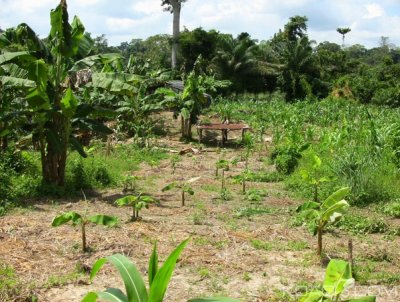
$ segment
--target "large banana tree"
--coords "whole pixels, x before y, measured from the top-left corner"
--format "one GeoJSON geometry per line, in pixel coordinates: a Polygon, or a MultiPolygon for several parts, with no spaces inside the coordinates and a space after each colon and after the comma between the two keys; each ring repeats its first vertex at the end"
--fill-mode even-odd
{"type": "MultiPolygon", "coordinates": [[[[61,0],[60,4],[50,12],[51,30],[47,39],[41,40],[27,24],[22,24],[15,28],[7,30],[0,35],[0,89],[12,89],[24,96],[20,101],[24,108],[18,112],[6,112],[1,118],[13,115],[24,116],[36,145],[39,146],[41,157],[43,182],[63,187],[64,182],[68,147],[70,143],[84,156],[83,150],[73,135],[75,128],[80,128],[109,133],[109,129],[95,119],[96,109],[81,102],[78,91],[80,87],[93,79],[93,85],[101,85],[116,88],[113,78],[93,73],[87,68],[82,71],[82,66],[87,66],[80,61],[89,55],[93,43],[80,20],[75,16],[71,24],[69,23],[66,0],[61,0]]],[[[90,62],[111,63],[116,62],[113,55],[99,55],[90,57],[90,62]]],[[[132,89],[132,87],[122,85],[117,89],[132,89]]],[[[2,122],[4,132],[14,130],[5,128],[6,123],[2,122]]]]}

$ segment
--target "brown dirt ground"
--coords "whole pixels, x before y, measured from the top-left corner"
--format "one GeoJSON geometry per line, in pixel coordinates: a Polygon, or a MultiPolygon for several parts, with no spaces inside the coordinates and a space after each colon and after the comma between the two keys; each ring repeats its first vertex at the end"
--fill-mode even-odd
{"type": "MultiPolygon", "coordinates": [[[[141,211],[142,220],[129,223],[130,210],[116,207],[111,203],[122,194],[120,189],[106,191],[97,197],[89,199],[89,213],[101,213],[119,216],[121,222],[117,228],[88,227],[87,236],[92,252],[84,254],[80,251],[80,230],[69,225],[54,228],[50,227],[52,218],[59,213],[72,210],[83,212],[86,207],[85,201],[44,203],[40,202],[33,204],[31,208],[18,210],[7,216],[0,218],[0,260],[14,267],[24,286],[24,292],[31,292],[38,296],[39,301],[80,301],[87,291],[104,290],[108,287],[124,288],[116,272],[109,264],[105,266],[91,284],[87,275],[77,273],[77,266],[91,267],[97,259],[116,253],[121,253],[130,257],[146,278],[147,262],[152,251],[153,241],[157,241],[161,261],[184,239],[191,237],[191,242],[183,252],[170,284],[165,301],[185,301],[189,298],[200,296],[228,295],[246,301],[288,301],[281,292],[298,295],[305,284],[317,284],[323,279],[324,269],[315,255],[315,238],[308,233],[305,227],[290,227],[290,220],[293,215],[291,211],[300,201],[292,200],[279,183],[250,183],[247,187],[264,189],[268,193],[259,205],[272,209],[270,214],[257,215],[237,219],[234,214],[241,208],[250,206],[241,193],[241,186],[228,180],[227,185],[232,194],[232,200],[222,202],[219,198],[220,179],[215,178],[214,164],[220,158],[230,159],[241,154],[241,149],[227,149],[221,153],[214,147],[207,147],[208,151],[195,155],[184,155],[173,176],[169,160],[164,161],[157,167],[143,165],[140,171],[134,173],[140,177],[138,185],[141,190],[159,199],[161,204],[141,211]],[[161,192],[161,188],[173,180],[185,180],[197,176],[202,178],[194,183],[195,195],[189,197],[185,208],[180,205],[180,195],[177,191],[161,192]],[[267,249],[255,249],[252,243],[257,239],[270,244],[267,249]]],[[[379,263],[383,271],[400,272],[400,237],[388,242],[382,235],[354,236],[354,258],[378,256],[384,254],[393,261],[379,263]]],[[[329,256],[346,258],[348,234],[337,232],[324,235],[324,249],[329,256]]],[[[379,294],[378,302],[400,301],[400,285],[398,281],[394,286],[359,287],[355,290],[357,294],[379,294]]],[[[170,149],[179,150],[188,146],[173,136],[159,141],[159,145],[167,145],[170,149]]],[[[254,159],[249,163],[253,170],[265,169],[263,162],[254,159]]],[[[240,162],[228,172],[227,176],[239,174],[244,162],[240,162]]],[[[13,301],[22,301],[17,297],[13,301]]]]}

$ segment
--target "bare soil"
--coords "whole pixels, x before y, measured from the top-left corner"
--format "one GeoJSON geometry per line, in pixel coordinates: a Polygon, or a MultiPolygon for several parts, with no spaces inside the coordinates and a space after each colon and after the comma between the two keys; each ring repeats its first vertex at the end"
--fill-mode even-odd
{"type": "MultiPolygon", "coordinates": [[[[40,301],[80,301],[87,292],[114,287],[124,288],[113,266],[106,265],[90,284],[88,275],[77,271],[89,270],[97,259],[117,253],[125,254],[132,259],[145,278],[147,277],[147,262],[152,251],[154,241],[157,241],[161,262],[184,239],[191,237],[191,241],[183,252],[168,289],[165,301],[185,301],[192,297],[228,295],[246,301],[291,301],[284,295],[298,296],[310,285],[318,286],[323,279],[325,268],[315,254],[316,238],[312,237],[305,227],[292,227],[291,222],[294,215],[293,210],[302,201],[291,199],[281,183],[249,183],[248,188],[264,189],[268,194],[255,206],[272,211],[263,214],[240,217],[236,214],[244,209],[255,208],[254,204],[244,198],[240,184],[234,183],[230,177],[241,172],[245,163],[240,162],[226,173],[228,190],[232,193],[232,200],[220,200],[221,179],[215,177],[215,162],[220,158],[231,159],[241,155],[243,150],[236,148],[222,149],[208,145],[198,154],[183,154],[173,175],[170,160],[166,160],[156,167],[144,165],[134,174],[140,177],[138,184],[140,190],[160,200],[160,204],[141,211],[142,220],[134,222],[129,221],[130,209],[116,207],[112,203],[122,195],[122,188],[101,192],[97,197],[89,198],[88,214],[97,213],[115,215],[121,219],[117,228],[106,228],[99,226],[89,226],[87,230],[88,243],[91,248],[91,253],[81,253],[80,229],[67,225],[56,228],[50,227],[53,216],[65,211],[84,212],[88,205],[83,201],[36,201],[29,209],[20,209],[0,219],[0,260],[14,267],[24,286],[21,294],[9,301],[23,301],[24,294],[34,293],[40,301]],[[182,208],[179,191],[160,192],[162,187],[174,180],[185,180],[198,176],[202,177],[193,184],[195,195],[187,198],[186,206],[182,208]],[[259,242],[266,243],[264,247],[257,246],[259,242]]],[[[384,255],[377,268],[384,273],[400,273],[400,236],[388,240],[382,235],[354,236],[341,232],[324,234],[324,249],[328,256],[346,259],[348,239],[352,237],[354,244],[354,259],[377,259],[384,255]]],[[[391,285],[359,286],[353,289],[354,294],[378,294],[378,302],[400,301],[400,281],[394,281],[391,285]]],[[[159,140],[158,144],[178,151],[193,145],[180,142],[175,132],[165,139],[159,140]]],[[[251,170],[270,169],[254,155],[250,163],[251,170]]]]}

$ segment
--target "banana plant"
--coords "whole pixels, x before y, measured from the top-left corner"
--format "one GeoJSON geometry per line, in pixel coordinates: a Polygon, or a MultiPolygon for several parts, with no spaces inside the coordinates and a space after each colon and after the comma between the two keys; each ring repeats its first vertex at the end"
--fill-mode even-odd
{"type": "Polygon", "coordinates": [[[202,177],[195,177],[183,182],[173,182],[165,186],[162,190],[162,192],[168,191],[173,189],[176,188],[180,189],[181,191],[181,202],[182,206],[185,206],[185,193],[189,194],[190,195],[194,195],[194,191],[191,185],[193,183],[202,177]]]}
{"type": "Polygon", "coordinates": [[[219,171],[220,170],[222,170],[222,174],[221,185],[222,190],[226,189],[225,188],[225,171],[228,171],[229,169],[229,161],[222,159],[220,160],[218,160],[215,165],[216,167],[216,177],[218,177],[219,171]]]}
{"type": "Polygon", "coordinates": [[[102,215],[100,214],[91,216],[87,216],[87,209],[84,215],[81,215],[73,211],[67,212],[62,214],[55,217],[54,218],[51,225],[54,227],[57,227],[65,224],[71,221],[73,226],[79,225],[81,227],[82,243],[82,248],[83,252],[87,252],[88,250],[86,238],[86,226],[91,223],[94,224],[101,225],[109,227],[115,226],[119,220],[115,216],[102,215]]]}
{"type": "Polygon", "coordinates": [[[246,194],[246,181],[250,179],[251,172],[247,169],[244,169],[241,174],[234,176],[233,179],[237,182],[242,184],[242,193],[245,194],[246,194]]]}
{"type": "Polygon", "coordinates": [[[306,218],[311,230],[312,230],[314,236],[317,235],[318,239],[317,249],[317,253],[320,257],[322,254],[322,235],[325,228],[328,224],[332,224],[339,220],[343,215],[349,206],[346,200],[343,198],[348,195],[351,190],[347,187],[340,189],[332,194],[324,201],[320,203],[314,201],[306,202],[300,206],[296,210],[302,217],[306,218]]]}
{"type": "MultiPolygon", "coordinates": [[[[59,4],[50,14],[51,28],[47,40],[41,40],[38,36],[28,25],[24,23],[15,28],[8,29],[0,35],[0,48],[4,50],[0,56],[0,85],[21,92],[21,101],[25,106],[24,110],[16,112],[12,110],[6,114],[2,114],[2,118],[9,116],[25,116],[23,127],[30,129],[33,141],[39,146],[42,166],[43,182],[57,186],[63,186],[65,181],[65,171],[68,147],[70,143],[81,155],[85,155],[82,147],[74,135],[74,130],[81,129],[109,134],[113,132],[96,119],[99,114],[99,110],[81,102],[78,94],[80,87],[96,79],[96,74],[92,74],[91,69],[82,69],[79,60],[86,58],[90,54],[93,42],[79,18],[75,16],[72,22],[68,21],[67,0],[61,0],[59,4]]],[[[90,57],[93,62],[101,60],[102,56],[97,55],[90,57]]],[[[114,58],[119,56],[109,55],[114,58]]]]}
{"type": "Polygon", "coordinates": [[[326,271],[323,286],[323,291],[315,291],[307,293],[301,297],[300,302],[336,302],[340,301],[345,302],[376,302],[376,296],[367,296],[358,298],[354,298],[343,300],[340,297],[346,289],[350,286],[354,284],[354,280],[352,277],[351,267],[348,262],[341,260],[332,259],[329,263],[326,271]]]}
{"type": "Polygon", "coordinates": [[[155,203],[156,201],[155,199],[149,196],[143,195],[140,192],[137,196],[131,195],[120,198],[115,201],[115,205],[116,204],[121,207],[124,206],[131,206],[133,210],[131,220],[135,221],[141,218],[140,217],[139,214],[141,209],[146,208],[148,208],[150,203],[155,203]]]}
{"type": "MultiPolygon", "coordinates": [[[[162,266],[158,268],[158,256],[156,244],[154,246],[152,254],[149,260],[148,271],[148,277],[149,289],[147,289],[143,279],[133,262],[126,257],[120,254],[115,254],[111,256],[97,260],[92,269],[90,279],[93,279],[106,262],[110,262],[115,266],[124,282],[126,293],[119,289],[115,288],[110,288],[102,292],[90,292],[83,298],[82,302],[94,302],[100,299],[104,301],[119,302],[162,302],[169,284],[178,259],[183,250],[188,243],[189,239],[187,239],[180,244],[176,248],[168,257],[162,266]]],[[[203,298],[199,299],[192,299],[187,302],[213,301],[218,302],[239,302],[238,300],[227,298],[203,298]]]]}
{"type": "Polygon", "coordinates": [[[313,201],[315,202],[319,202],[318,194],[319,192],[319,188],[322,183],[331,181],[331,179],[327,177],[320,177],[320,171],[319,171],[322,164],[321,160],[318,156],[314,155],[313,160],[312,171],[310,172],[306,170],[302,170],[301,173],[302,178],[311,185],[313,186],[313,201]]]}

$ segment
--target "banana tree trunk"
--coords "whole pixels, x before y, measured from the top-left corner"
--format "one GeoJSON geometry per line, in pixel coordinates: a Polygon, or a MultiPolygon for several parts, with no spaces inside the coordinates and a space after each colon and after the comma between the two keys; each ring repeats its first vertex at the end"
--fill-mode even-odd
{"type": "Polygon", "coordinates": [[[182,137],[186,139],[192,139],[192,125],[191,120],[190,118],[186,119],[185,120],[182,116],[182,137]]]}
{"type": "Polygon", "coordinates": [[[53,117],[52,127],[47,130],[52,130],[52,133],[58,137],[53,137],[48,131],[45,136],[43,134],[40,143],[43,183],[63,187],[65,183],[65,174],[68,142],[69,138],[69,127],[67,119],[63,116],[58,114],[53,117]]]}

